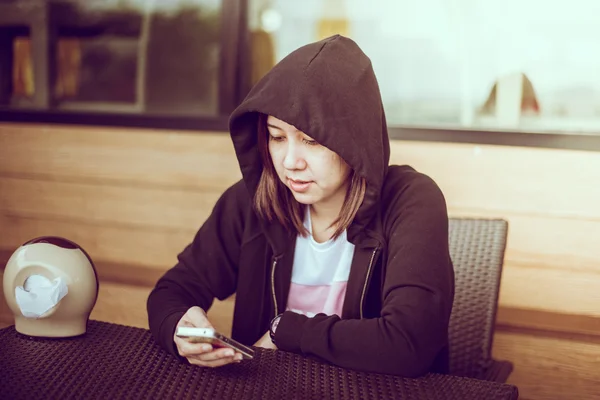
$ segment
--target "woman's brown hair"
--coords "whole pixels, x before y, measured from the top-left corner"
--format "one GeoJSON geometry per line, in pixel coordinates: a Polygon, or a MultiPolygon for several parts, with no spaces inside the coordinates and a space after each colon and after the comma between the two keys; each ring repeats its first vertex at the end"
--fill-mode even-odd
{"type": "MultiPolygon", "coordinates": [[[[258,146],[263,164],[263,169],[254,198],[254,206],[259,216],[269,221],[276,219],[290,231],[306,237],[309,233],[303,225],[303,219],[304,205],[297,202],[290,191],[280,180],[274,168],[268,147],[269,135],[267,127],[267,115],[260,113],[258,119],[258,146]]],[[[349,227],[363,201],[366,189],[366,179],[358,176],[353,169],[350,174],[350,182],[340,213],[331,226],[337,226],[332,238],[336,239],[349,227]]]]}

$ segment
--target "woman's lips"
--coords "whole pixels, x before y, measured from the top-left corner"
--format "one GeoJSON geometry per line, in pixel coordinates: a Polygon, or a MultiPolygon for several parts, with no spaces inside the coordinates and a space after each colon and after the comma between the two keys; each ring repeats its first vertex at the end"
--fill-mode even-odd
{"type": "Polygon", "coordinates": [[[312,181],[298,181],[288,178],[288,183],[290,188],[295,192],[301,193],[306,192],[309,188],[312,181]]]}

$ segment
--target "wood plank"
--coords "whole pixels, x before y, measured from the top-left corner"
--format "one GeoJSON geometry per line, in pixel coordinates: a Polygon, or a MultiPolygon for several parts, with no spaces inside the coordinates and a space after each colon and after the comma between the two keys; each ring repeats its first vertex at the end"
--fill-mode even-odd
{"type": "Polygon", "coordinates": [[[170,131],[158,131],[147,129],[21,124],[1,123],[0,128],[0,174],[6,176],[29,176],[62,181],[69,180],[81,182],[119,182],[123,184],[202,188],[210,187],[223,188],[239,180],[241,175],[229,135],[222,133],[202,133],[170,131]]]}
{"type": "Polygon", "coordinates": [[[74,223],[87,223],[140,228],[146,227],[185,230],[197,230],[210,214],[216,202],[224,190],[183,190],[175,188],[157,188],[122,186],[102,184],[63,182],[0,177],[0,193],[6,193],[0,199],[0,212],[15,217],[72,221],[74,223]]]}
{"type": "Polygon", "coordinates": [[[495,359],[508,360],[514,363],[514,370],[507,382],[518,386],[521,399],[551,400],[592,399],[600,399],[600,341],[593,341],[583,340],[574,336],[567,338],[548,337],[537,333],[526,333],[503,331],[495,331],[493,353],[495,359]]]}
{"type": "Polygon", "coordinates": [[[499,306],[496,318],[496,326],[501,329],[506,328],[523,328],[554,332],[573,333],[585,335],[593,335],[600,336],[600,317],[572,314],[561,314],[556,312],[531,309],[518,308],[505,306],[499,306]]]}
{"type": "Polygon", "coordinates": [[[151,288],[126,285],[114,283],[101,282],[100,286],[98,299],[90,316],[91,319],[144,328],[148,330],[148,324],[146,306],[146,301],[151,289],[151,288]]]}
{"type": "Polygon", "coordinates": [[[454,217],[502,218],[508,220],[509,226],[507,249],[505,257],[507,262],[535,265],[546,268],[555,268],[569,270],[578,270],[600,273],[600,249],[598,245],[600,236],[600,221],[580,219],[560,218],[549,215],[531,215],[479,209],[466,209],[450,207],[449,214],[454,217]]]}
{"type": "MultiPolygon", "coordinates": [[[[30,176],[63,181],[67,179],[90,182],[116,181],[136,185],[148,184],[180,187],[223,188],[241,177],[229,135],[221,133],[157,132],[151,130],[86,127],[84,135],[79,127],[0,124],[0,148],[11,149],[0,157],[0,174],[7,176],[30,176]]],[[[553,214],[566,217],[600,219],[600,185],[595,184],[600,178],[600,153],[570,150],[525,148],[482,145],[397,141],[391,143],[391,163],[409,164],[433,177],[444,191],[450,206],[465,208],[482,208],[532,214],[553,214]]]]}
{"type": "Polygon", "coordinates": [[[143,227],[129,227],[86,224],[76,221],[45,220],[8,217],[0,214],[0,249],[7,250],[12,252],[23,243],[36,237],[49,235],[65,237],[75,242],[85,249],[95,262],[105,262],[120,265],[135,265],[157,269],[163,271],[175,265],[177,261],[176,257],[194,238],[195,230],[186,231],[158,229],[151,229],[143,227]]]}
{"type": "Polygon", "coordinates": [[[499,217],[509,220],[509,232],[500,297],[500,303],[504,307],[516,309],[534,309],[560,315],[571,313],[582,316],[600,316],[600,291],[593,289],[600,286],[600,250],[597,245],[600,235],[600,223],[592,220],[566,219],[546,216],[514,214],[492,211],[451,208],[450,212],[453,216],[480,217],[490,218],[499,217]]]}
{"type": "Polygon", "coordinates": [[[391,145],[391,163],[412,165],[416,169],[429,175],[439,184],[446,197],[449,206],[470,209],[481,209],[532,214],[552,214],[558,216],[600,220],[600,187],[597,183],[600,179],[600,153],[569,150],[525,148],[483,145],[393,141],[391,145]]]}
{"type": "Polygon", "coordinates": [[[535,309],[546,311],[551,311],[563,314],[576,314],[600,317],[600,275],[596,273],[588,273],[580,271],[556,270],[521,264],[508,263],[504,266],[501,286],[499,303],[504,306],[516,308],[535,309]]]}

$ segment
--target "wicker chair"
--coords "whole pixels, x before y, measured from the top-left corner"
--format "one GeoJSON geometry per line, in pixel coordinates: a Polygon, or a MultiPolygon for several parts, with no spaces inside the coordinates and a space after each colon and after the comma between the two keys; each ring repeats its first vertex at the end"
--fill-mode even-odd
{"type": "Polygon", "coordinates": [[[491,355],[500,284],[508,227],[507,221],[499,219],[450,218],[449,229],[450,254],[454,264],[456,285],[455,298],[449,328],[450,354],[450,374],[505,383],[514,366],[510,362],[493,360],[491,355]]]}

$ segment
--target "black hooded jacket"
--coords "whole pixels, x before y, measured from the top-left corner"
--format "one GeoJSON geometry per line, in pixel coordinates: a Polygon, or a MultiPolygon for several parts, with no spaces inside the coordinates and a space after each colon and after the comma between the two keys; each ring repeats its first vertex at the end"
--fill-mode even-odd
{"type": "Polygon", "coordinates": [[[351,39],[338,35],[301,47],[279,62],[252,90],[230,117],[230,131],[243,178],[224,193],[190,245],[178,257],[179,262],[158,281],[148,300],[149,326],[157,341],[176,356],[173,335],[177,322],[191,306],[200,306],[207,311],[214,298],[225,299],[236,292],[232,337],[250,346],[268,330],[271,318],[284,311],[275,336],[278,349],[317,357],[346,368],[407,376],[417,376],[429,371],[446,372],[448,367],[448,326],[454,295],[454,274],[448,247],[448,217],[444,198],[438,186],[428,177],[407,166],[388,166],[390,149],[385,116],[378,84],[369,59],[351,39]],[[251,205],[263,167],[257,145],[257,113],[272,115],[292,125],[341,156],[367,183],[365,198],[347,232],[348,239],[355,247],[341,316],[319,314],[311,318],[285,310],[291,281],[296,235],[287,231],[279,223],[260,220],[251,205]]]}

